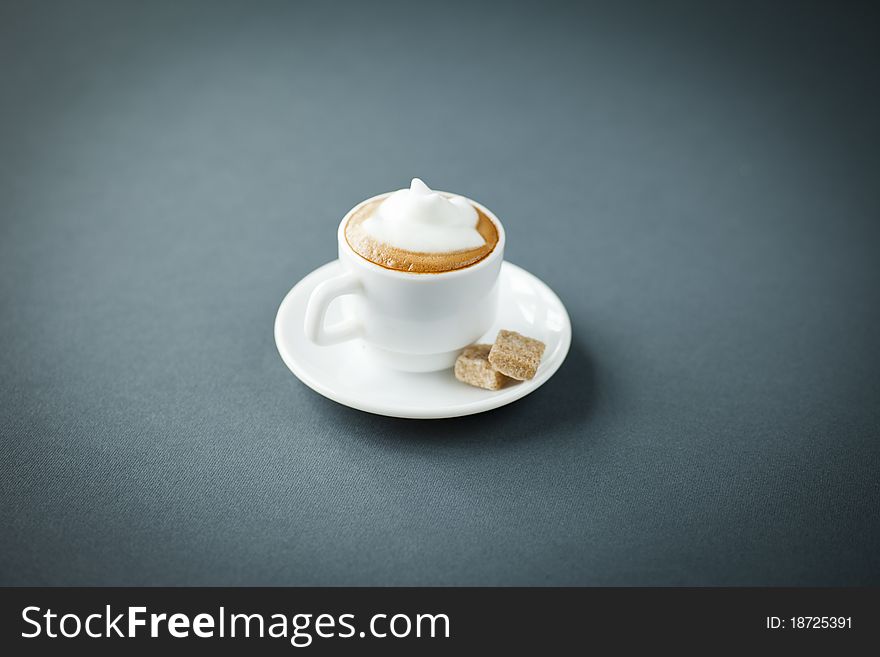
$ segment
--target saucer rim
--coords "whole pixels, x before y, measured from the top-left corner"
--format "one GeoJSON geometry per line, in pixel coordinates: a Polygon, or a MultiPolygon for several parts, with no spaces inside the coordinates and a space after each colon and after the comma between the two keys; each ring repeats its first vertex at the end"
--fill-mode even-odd
{"type": "Polygon", "coordinates": [[[301,278],[285,295],[277,311],[274,326],[274,336],[276,347],[284,363],[297,379],[317,393],[335,402],[354,409],[373,414],[404,419],[445,419],[468,416],[496,409],[521,399],[539,388],[555,374],[567,357],[571,345],[572,329],[568,312],[558,295],[536,275],[506,260],[502,261],[501,276],[505,275],[505,270],[517,270],[529,277],[541,287],[544,294],[548,294],[556,302],[564,317],[559,346],[554,351],[558,356],[532,380],[519,383],[495,392],[485,399],[445,406],[422,406],[401,408],[384,404],[364,403],[350,396],[337,394],[333,389],[317,380],[297,364],[292,354],[284,348],[281,334],[282,318],[288,304],[299,288],[309,279],[326,269],[340,266],[340,261],[335,259],[313,270],[301,278]]]}

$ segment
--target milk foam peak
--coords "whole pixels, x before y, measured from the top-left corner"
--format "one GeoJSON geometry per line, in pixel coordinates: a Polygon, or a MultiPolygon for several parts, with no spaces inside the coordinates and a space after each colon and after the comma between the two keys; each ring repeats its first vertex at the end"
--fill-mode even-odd
{"type": "Polygon", "coordinates": [[[465,199],[459,196],[448,197],[433,191],[420,178],[414,178],[409,188],[399,190],[389,195],[363,223],[363,230],[376,241],[407,251],[430,253],[452,252],[478,248],[484,245],[485,240],[477,229],[479,217],[475,208],[465,199]]]}

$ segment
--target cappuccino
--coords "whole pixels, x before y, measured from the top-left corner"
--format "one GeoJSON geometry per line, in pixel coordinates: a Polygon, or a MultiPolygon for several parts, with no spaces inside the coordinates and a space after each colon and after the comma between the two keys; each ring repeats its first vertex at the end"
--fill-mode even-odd
{"type": "Polygon", "coordinates": [[[386,197],[365,203],[354,211],[345,226],[344,233],[347,244],[362,258],[387,269],[418,274],[436,274],[461,269],[475,264],[489,255],[498,243],[498,229],[492,220],[463,197],[445,195],[432,191],[417,177],[408,189],[399,190],[386,197]]]}

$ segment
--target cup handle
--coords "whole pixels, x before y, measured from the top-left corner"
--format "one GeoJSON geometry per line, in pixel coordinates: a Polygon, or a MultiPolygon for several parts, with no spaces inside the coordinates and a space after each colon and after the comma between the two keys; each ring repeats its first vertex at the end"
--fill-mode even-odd
{"type": "Polygon", "coordinates": [[[314,343],[320,346],[328,346],[356,338],[362,333],[362,326],[360,320],[349,318],[328,327],[324,326],[324,321],[327,309],[331,301],[337,297],[352,294],[363,294],[363,287],[359,278],[353,272],[347,272],[321,283],[312,291],[307,304],[304,321],[304,331],[307,338],[314,343]]]}

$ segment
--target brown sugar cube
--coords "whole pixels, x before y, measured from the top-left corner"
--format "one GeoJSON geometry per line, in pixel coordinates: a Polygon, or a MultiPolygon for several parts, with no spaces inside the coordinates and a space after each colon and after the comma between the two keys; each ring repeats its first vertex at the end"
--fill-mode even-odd
{"type": "Polygon", "coordinates": [[[484,344],[476,344],[465,348],[455,361],[454,372],[455,376],[458,380],[471,385],[491,390],[498,390],[505,384],[506,377],[492,367],[487,359],[492,345],[484,344]]]}
{"type": "Polygon", "coordinates": [[[524,336],[514,331],[500,330],[488,356],[488,361],[496,370],[509,377],[520,381],[534,378],[545,348],[544,342],[524,336]]]}

